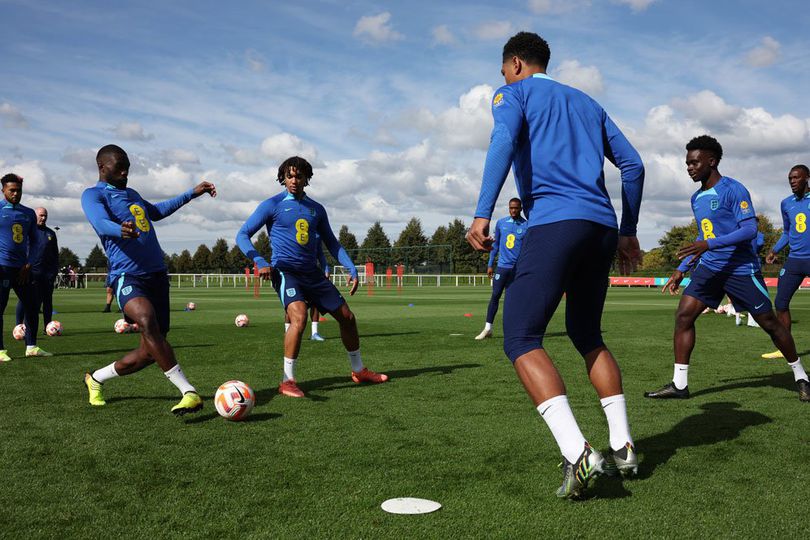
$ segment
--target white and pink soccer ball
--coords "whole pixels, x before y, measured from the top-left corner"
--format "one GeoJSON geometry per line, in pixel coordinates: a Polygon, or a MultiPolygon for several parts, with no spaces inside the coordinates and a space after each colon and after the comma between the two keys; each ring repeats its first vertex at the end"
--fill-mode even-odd
{"type": "Polygon", "coordinates": [[[57,336],[61,336],[63,330],[61,322],[54,320],[47,324],[45,329],[46,335],[53,337],[57,336]]]}
{"type": "Polygon", "coordinates": [[[114,329],[115,333],[120,334],[129,333],[131,330],[131,326],[126,320],[122,318],[117,320],[114,325],[114,329]]]}
{"type": "Polygon", "coordinates": [[[249,319],[247,315],[245,314],[239,314],[235,319],[235,325],[238,327],[245,327],[249,325],[249,319]]]}
{"type": "Polygon", "coordinates": [[[248,416],[255,403],[255,395],[252,389],[242,381],[232,380],[224,383],[217,389],[214,400],[216,409],[219,415],[230,421],[239,421],[248,416]]]}
{"type": "Polygon", "coordinates": [[[189,311],[194,311],[196,308],[196,304],[193,302],[188,302],[186,306],[186,309],[189,311]]]}
{"type": "Polygon", "coordinates": [[[25,324],[22,323],[15,326],[12,333],[14,339],[19,340],[23,340],[25,336],[26,328],[25,324]]]}

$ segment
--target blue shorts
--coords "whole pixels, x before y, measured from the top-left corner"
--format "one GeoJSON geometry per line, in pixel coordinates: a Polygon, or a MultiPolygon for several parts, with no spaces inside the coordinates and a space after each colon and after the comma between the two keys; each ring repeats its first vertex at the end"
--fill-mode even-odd
{"type": "Polygon", "coordinates": [[[779,275],[777,293],[774,303],[777,311],[787,311],[792,297],[801,285],[805,277],[810,276],[810,259],[801,259],[788,257],[779,275]]]}
{"type": "Polygon", "coordinates": [[[285,310],[289,304],[300,300],[310,305],[316,306],[321,313],[334,313],[344,304],[345,300],[333,283],[326,278],[322,270],[315,268],[307,272],[297,271],[281,270],[274,268],[271,275],[271,282],[279,297],[285,310]]]}
{"type": "Polygon", "coordinates": [[[771,311],[772,306],[763,277],[759,271],[750,275],[736,275],[720,272],[715,272],[709,269],[704,265],[699,263],[691,273],[691,281],[682,294],[696,298],[711,308],[716,309],[727,293],[736,311],[745,311],[751,314],[759,314],[771,311]]]}
{"type": "Polygon", "coordinates": [[[585,355],[604,345],[601,335],[601,318],[608,286],[608,275],[615,254],[618,237],[618,230],[586,220],[566,220],[554,223],[530,227],[524,238],[515,268],[514,280],[506,290],[503,321],[504,351],[512,362],[527,352],[543,348],[543,340],[547,327],[563,296],[566,292],[566,328],[569,337],[580,354],[585,355]]]}
{"type": "MultiPolygon", "coordinates": [[[[120,308],[125,312],[125,306],[128,301],[140,297],[148,299],[152,305],[156,316],[160,332],[164,334],[168,333],[170,326],[169,278],[166,272],[157,272],[143,275],[132,275],[124,273],[117,277],[114,284],[116,299],[120,308]]],[[[125,316],[128,322],[134,322],[125,316]]]]}

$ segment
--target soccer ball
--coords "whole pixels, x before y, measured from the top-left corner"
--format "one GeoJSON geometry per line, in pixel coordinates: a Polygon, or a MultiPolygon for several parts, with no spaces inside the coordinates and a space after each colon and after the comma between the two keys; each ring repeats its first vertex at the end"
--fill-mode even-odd
{"type": "Polygon", "coordinates": [[[46,326],[45,330],[48,336],[60,336],[62,333],[62,327],[61,322],[53,320],[46,326]]]}
{"type": "Polygon", "coordinates": [[[187,302],[186,309],[189,311],[194,311],[196,308],[196,304],[193,302],[189,302],[188,304],[187,302]]]}
{"type": "Polygon", "coordinates": [[[25,324],[22,323],[15,326],[12,333],[14,339],[19,340],[23,340],[25,336],[26,328],[25,324]]]}
{"type": "Polygon", "coordinates": [[[131,326],[126,320],[122,318],[117,320],[114,325],[115,332],[119,334],[128,333],[131,331],[131,326]]]}
{"type": "Polygon", "coordinates": [[[247,315],[243,314],[238,314],[235,320],[235,325],[238,327],[244,327],[248,326],[249,322],[249,319],[247,315]]]}
{"type": "Polygon", "coordinates": [[[227,420],[234,421],[238,421],[243,419],[248,416],[254,405],[255,401],[255,395],[252,389],[246,383],[236,380],[231,380],[221,385],[217,390],[215,396],[215,407],[219,415],[227,420]]]}

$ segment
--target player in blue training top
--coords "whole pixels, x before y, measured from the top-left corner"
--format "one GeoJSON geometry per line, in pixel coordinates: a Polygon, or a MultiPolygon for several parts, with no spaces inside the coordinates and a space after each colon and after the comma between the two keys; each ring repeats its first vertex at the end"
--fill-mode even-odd
{"type": "Polygon", "coordinates": [[[3,313],[8,303],[10,290],[13,289],[22,303],[27,324],[25,334],[26,356],[46,357],[53,355],[37,346],[38,312],[34,287],[31,281],[31,268],[30,255],[37,252],[39,237],[36,230],[37,219],[33,210],[20,204],[23,190],[23,178],[13,172],[3,176],[0,180],[4,197],[0,211],[0,362],[11,361],[3,341],[3,313]]]}
{"type": "Polygon", "coordinates": [[[324,242],[332,255],[351,272],[350,295],[355,293],[358,286],[357,271],[352,261],[332,232],[324,207],[307,196],[304,191],[313,175],[312,167],[305,159],[296,156],[288,158],[279,166],[277,179],[286,189],[277,195],[262,202],[240,229],[236,238],[237,244],[246,256],[257,264],[262,279],[270,279],[290,320],[290,326],[285,335],[284,344],[284,367],[282,381],[279,386],[279,393],[292,397],[305,397],[295,380],[294,369],[300,349],[302,336],[306,323],[308,303],[315,306],[322,312],[331,314],[339,324],[342,342],[348,353],[354,382],[382,383],[388,380],[387,375],[375,373],[364,366],[361,359],[359,337],[355,317],[342,295],[317,266],[317,235],[324,242]],[[262,226],[267,228],[272,248],[272,258],[270,262],[261,257],[251,242],[251,238],[262,226]]]}
{"type": "Polygon", "coordinates": [[[173,349],[166,339],[170,324],[169,283],[162,250],[157,239],[154,223],[169,216],[193,199],[205,193],[216,197],[215,185],[205,181],[175,198],[156,204],[145,201],[137,191],[127,187],[130,162],[125,151],[116,145],[106,145],[99,150],[96,157],[99,174],[98,184],[83,191],[81,201],[83,210],[100,239],[109,260],[109,274],[115,276],[114,284],[117,301],[128,321],[137,323],[141,330],[139,347],[115,362],[85,375],[90,405],[103,406],[102,384],[116,376],[130,375],[156,362],[182,395],[181,401],[170,410],[175,414],[182,415],[200,410],[203,404],[200,396],[187,379],[176,360],[173,349]]]}
{"type": "MultiPolygon", "coordinates": [[[[791,168],[787,177],[793,194],[781,202],[781,210],[783,221],[783,234],[766,257],[766,262],[771,265],[775,262],[777,255],[784,247],[789,246],[790,252],[779,275],[777,294],[774,302],[778,321],[791,330],[791,314],[789,308],[790,301],[805,278],[810,276],[810,233],[807,233],[807,218],[810,214],[810,189],[808,189],[808,179],[810,171],[806,165],[800,164],[791,168]]],[[[762,358],[783,358],[782,352],[778,350],[774,352],[763,354],[762,358]]]]}
{"type": "Polygon", "coordinates": [[[509,201],[509,217],[501,218],[496,224],[488,263],[487,274],[493,281],[493,289],[487,312],[485,327],[480,334],[475,337],[476,341],[492,337],[492,324],[497,313],[500,299],[504,290],[514,280],[514,265],[520,252],[521,243],[528,229],[526,221],[521,215],[522,205],[520,199],[514,198],[509,201]],[[496,256],[498,260],[497,267],[494,267],[496,256]]]}
{"type": "Polygon", "coordinates": [[[701,182],[701,187],[692,195],[691,204],[699,231],[697,241],[679,251],[678,256],[683,261],[664,286],[662,292],[677,293],[685,272],[691,268],[691,281],[684,291],[676,313],[674,337],[674,351],[675,359],[673,380],[658,390],[644,393],[646,398],[689,398],[688,371],[691,353],[695,344],[695,320],[707,306],[714,309],[727,293],[737,311],[747,311],[769,335],[776,346],[784,355],[793,371],[801,401],[810,401],[810,388],[805,371],[798,357],[791,331],[777,320],[760,269],[760,262],[750,243],[757,233],[756,216],[748,190],[739,181],[720,175],[718,168],[722,155],[722,147],[716,139],[706,134],[690,140],[686,147],[687,172],[694,182],[701,182]]]}
{"type": "MultiPolygon", "coordinates": [[[[37,237],[36,247],[29,248],[29,261],[31,265],[31,279],[35,295],[35,309],[38,314],[41,306],[43,317],[43,331],[52,320],[53,308],[53,292],[55,279],[59,270],[59,250],[55,231],[45,225],[49,216],[47,209],[43,207],[35,208],[36,222],[35,233],[37,237]]],[[[18,300],[16,307],[16,318],[17,324],[25,322],[25,310],[23,302],[18,300]]]]}
{"type": "MultiPolygon", "coordinates": [[[[316,305],[311,304],[309,311],[311,322],[311,341],[322,342],[326,340],[319,333],[319,325],[320,313],[316,305]]],[[[325,277],[329,279],[331,270],[324,253],[321,241],[316,232],[313,236],[313,241],[317,243],[317,259],[320,267],[323,272],[325,277]]],[[[285,310],[285,332],[289,330],[290,324],[289,314],[285,310]]]]}
{"type": "Polygon", "coordinates": [[[511,166],[529,226],[515,265],[515,278],[506,292],[503,321],[504,349],[535,406],[548,425],[563,455],[563,484],[557,492],[558,497],[577,498],[587,486],[589,479],[606,467],[629,476],[637,471],[638,462],[629,429],[619,366],[601,337],[601,317],[608,286],[608,274],[618,247],[619,261],[623,271],[631,270],[641,257],[636,233],[645,171],[639,155],[600,105],[584,93],[551,79],[546,73],[550,55],[547,42],[534,33],[520,32],[505,43],[501,72],[507,84],[496,91],[492,103],[494,125],[485,164],[480,198],[467,241],[477,250],[490,250],[489,223],[498,196],[511,166]],[[612,452],[606,459],[588,444],[571,412],[562,378],[542,345],[547,326],[565,292],[566,296],[566,326],[569,337],[585,361],[586,368],[607,417],[612,452]],[[621,170],[623,211],[620,228],[605,183],[603,167],[605,157],[621,170]]]}

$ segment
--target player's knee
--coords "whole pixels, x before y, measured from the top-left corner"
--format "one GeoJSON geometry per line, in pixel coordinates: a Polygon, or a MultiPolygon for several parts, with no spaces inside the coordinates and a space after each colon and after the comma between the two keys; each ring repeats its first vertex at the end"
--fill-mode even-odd
{"type": "Polygon", "coordinates": [[[680,309],[676,311],[675,318],[675,326],[676,330],[684,330],[688,329],[692,327],[695,319],[692,314],[685,310],[680,309]]]}

